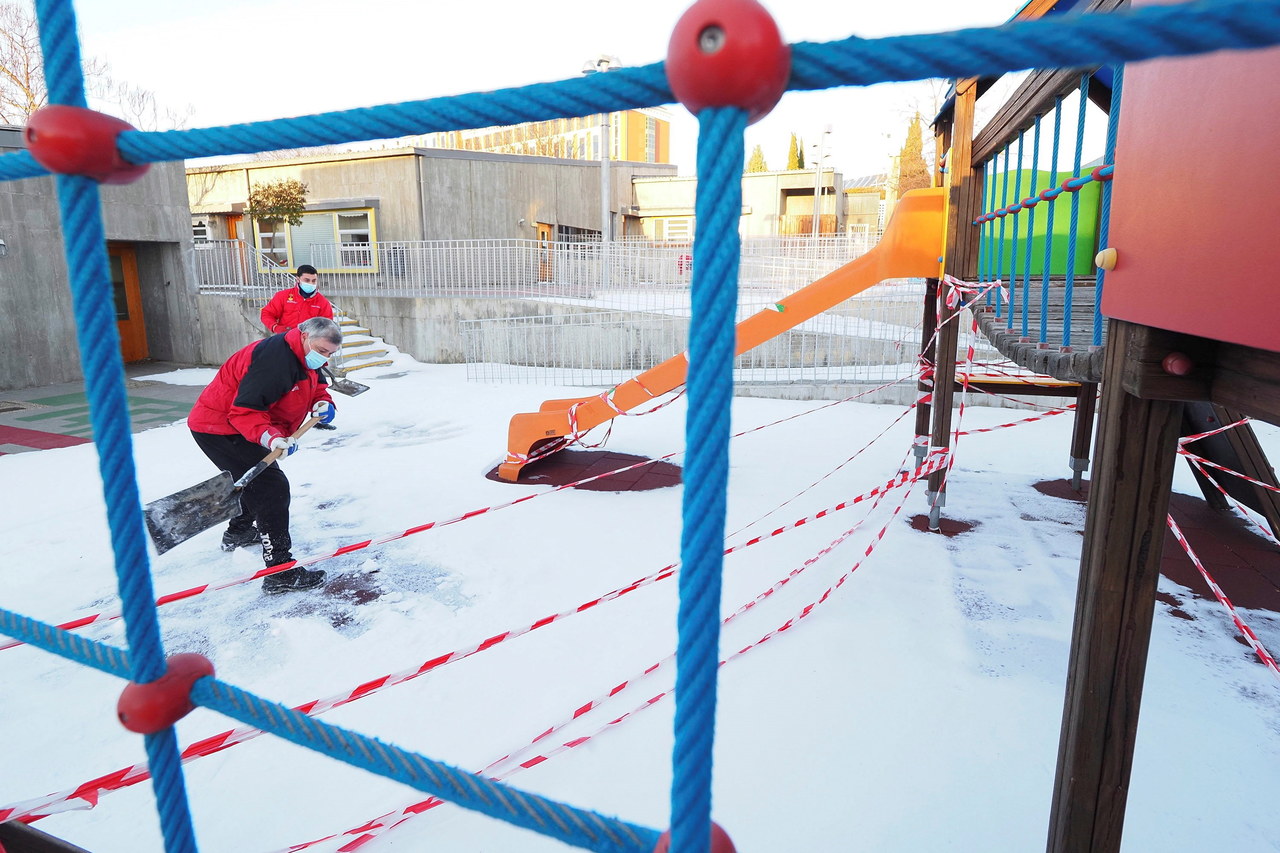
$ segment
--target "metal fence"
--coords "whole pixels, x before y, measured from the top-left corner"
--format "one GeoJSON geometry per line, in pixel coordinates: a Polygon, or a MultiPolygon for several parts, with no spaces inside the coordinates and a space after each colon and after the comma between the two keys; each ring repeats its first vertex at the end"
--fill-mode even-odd
{"type": "MultiPolygon", "coordinates": [[[[616,384],[687,349],[688,306],[659,313],[636,310],[587,312],[580,314],[531,316],[463,321],[462,326],[469,380],[485,382],[607,386],[616,384]]],[[[739,356],[735,362],[735,382],[761,384],[823,381],[860,382],[887,382],[913,376],[920,344],[919,324],[924,287],[920,280],[878,285],[739,356]]],[[[739,304],[738,321],[766,308],[766,304],[745,301],[739,304]]]]}
{"type": "MultiPolygon", "coordinates": [[[[352,295],[525,299],[559,305],[547,314],[463,321],[460,325],[469,378],[475,381],[611,386],[686,349],[693,259],[689,244],[625,239],[604,246],[599,242],[540,243],[532,240],[385,242],[359,245],[312,245],[315,266],[356,258],[351,251],[366,251],[377,272],[323,273],[324,290],[331,298],[352,295]],[[600,281],[606,253],[610,272],[607,286],[600,281]]],[[[751,384],[810,382],[888,382],[912,376],[915,368],[924,284],[918,280],[897,280],[876,285],[737,358],[734,379],[751,384]]],[[[847,237],[785,237],[744,239],[740,269],[739,320],[752,314],[843,265],[875,245],[876,234],[847,237]]],[[[202,292],[233,295],[258,304],[294,279],[242,241],[214,241],[197,246],[195,264],[202,292]]]]}
{"type": "MultiPolygon", "coordinates": [[[[598,308],[659,310],[685,307],[692,275],[692,252],[689,245],[630,239],[609,242],[543,242],[532,240],[403,241],[362,244],[314,244],[309,247],[313,265],[324,270],[339,270],[321,274],[326,294],[418,297],[521,298],[568,300],[598,308]],[[343,266],[357,263],[359,270],[343,266]]],[[[744,239],[739,280],[744,293],[754,293],[757,301],[770,301],[807,284],[869,250],[878,235],[862,234],[838,237],[810,238],[792,237],[744,239]]],[[[248,243],[232,240],[197,244],[196,271],[202,291],[259,296],[289,285],[292,277],[248,243]]]]}

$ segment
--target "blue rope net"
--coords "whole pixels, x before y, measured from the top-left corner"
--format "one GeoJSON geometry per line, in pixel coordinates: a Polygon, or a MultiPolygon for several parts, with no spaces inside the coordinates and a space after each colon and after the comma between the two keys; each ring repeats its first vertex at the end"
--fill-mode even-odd
{"type": "MultiPolygon", "coordinates": [[[[714,727],[721,568],[739,242],[737,228],[746,113],[735,107],[705,108],[699,116],[697,217],[699,221],[690,334],[688,453],[686,465],[672,808],[672,849],[681,853],[706,853],[710,845],[711,752],[714,727]]],[[[792,46],[791,91],[943,77],[994,76],[1027,68],[1085,67],[1280,43],[1280,0],[1200,0],[1179,6],[1154,6],[1118,13],[1015,22],[1000,27],[869,40],[857,38],[792,46]]],[[[145,685],[166,673],[143,527],[97,184],[86,177],[59,175],[57,185],[82,364],[102,479],[129,651],[121,651],[0,608],[0,631],[87,666],[145,685]]],[[[121,154],[132,164],[376,139],[634,109],[673,102],[662,63],[551,83],[254,123],[159,133],[123,132],[117,140],[121,154]]],[[[301,714],[208,676],[194,682],[191,701],[317,751],[472,809],[578,846],[599,851],[650,851],[658,840],[657,831],[535,796],[301,714]]],[[[86,98],[71,0],[38,0],[36,6],[50,103],[83,107],[86,98]]],[[[167,851],[195,851],[196,845],[173,727],[145,737],[167,851]]],[[[26,151],[0,157],[0,181],[48,174],[26,151]]],[[[983,255],[1000,277],[1003,237],[983,255]]]]}

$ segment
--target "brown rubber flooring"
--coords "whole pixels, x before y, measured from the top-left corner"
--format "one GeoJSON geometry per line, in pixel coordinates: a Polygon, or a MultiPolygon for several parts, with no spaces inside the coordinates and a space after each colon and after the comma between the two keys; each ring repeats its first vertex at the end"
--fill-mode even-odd
{"type": "MultiPolygon", "coordinates": [[[[552,454],[546,458],[526,465],[520,472],[517,483],[523,485],[543,485],[558,486],[629,467],[645,461],[647,457],[601,450],[575,450],[569,449],[552,454]]],[[[681,482],[681,468],[666,461],[655,461],[617,474],[574,486],[578,489],[616,492],[649,490],[677,485],[681,482]]],[[[486,474],[487,478],[500,482],[495,468],[486,474]]]]}
{"type": "MultiPolygon", "coordinates": [[[[1239,607],[1280,613],[1280,548],[1262,535],[1253,525],[1236,515],[1215,511],[1200,497],[1173,492],[1170,504],[1170,513],[1204,566],[1234,605],[1239,607]]],[[[1160,572],[1171,580],[1192,590],[1195,595],[1210,599],[1214,598],[1212,591],[1171,531],[1165,529],[1160,572]]],[[[1035,488],[1043,494],[1084,503],[1088,493],[1088,482],[1084,483],[1082,491],[1073,490],[1066,479],[1037,483],[1035,488]]]]}

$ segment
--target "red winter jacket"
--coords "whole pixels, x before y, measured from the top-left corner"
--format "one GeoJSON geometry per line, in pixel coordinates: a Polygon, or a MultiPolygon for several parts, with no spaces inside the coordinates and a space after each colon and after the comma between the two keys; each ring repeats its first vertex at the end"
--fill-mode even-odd
{"type": "Polygon", "coordinates": [[[231,356],[199,397],[188,418],[188,426],[194,432],[228,435],[238,434],[250,441],[261,444],[265,432],[272,437],[292,435],[305,420],[314,404],[322,400],[332,402],[326,385],[318,372],[307,367],[300,332],[295,329],[248,345],[231,356]]]}
{"type": "Polygon", "coordinates": [[[295,286],[276,293],[261,311],[260,316],[261,321],[271,333],[285,332],[295,328],[303,322],[314,317],[322,317],[333,319],[333,307],[324,295],[317,291],[308,296],[301,291],[299,287],[295,286]]]}

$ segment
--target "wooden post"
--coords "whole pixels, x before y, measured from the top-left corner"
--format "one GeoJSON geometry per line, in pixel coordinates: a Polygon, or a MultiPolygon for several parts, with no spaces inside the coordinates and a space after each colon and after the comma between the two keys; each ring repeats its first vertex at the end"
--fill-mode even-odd
{"type": "MultiPolygon", "coordinates": [[[[979,229],[970,223],[980,214],[982,182],[971,161],[974,120],[978,83],[976,78],[957,81],[954,111],[949,131],[951,152],[946,166],[951,180],[949,199],[945,269],[951,275],[965,279],[976,278],[979,229]]],[[[932,447],[949,448],[954,394],[954,379],[958,338],[957,320],[951,319],[958,309],[946,306],[946,299],[941,299],[937,314],[942,326],[937,340],[934,383],[932,447]]],[[[927,495],[930,502],[929,526],[931,530],[939,530],[941,508],[945,505],[947,468],[929,476],[927,495]]]]}
{"type": "MultiPolygon", "coordinates": [[[[931,432],[930,426],[932,407],[932,402],[935,398],[937,381],[936,376],[926,381],[922,379],[916,384],[920,399],[929,394],[929,399],[918,403],[915,418],[915,439],[913,449],[916,467],[922,465],[927,455],[931,432]]],[[[921,349],[922,366],[935,364],[937,348],[934,334],[937,324],[937,302],[939,279],[927,278],[922,308],[921,349]]]]}
{"type": "Polygon", "coordinates": [[[1098,387],[1097,383],[1082,383],[1079,388],[1070,453],[1070,465],[1072,472],[1071,487],[1076,490],[1081,490],[1083,472],[1088,470],[1095,410],[1098,387]]]}
{"type": "Polygon", "coordinates": [[[1142,362],[1143,327],[1111,319],[1108,338],[1095,468],[1089,499],[1047,850],[1051,853],[1117,853],[1119,849],[1157,588],[1162,546],[1183,403],[1138,398],[1125,390],[1125,366],[1142,362]]]}

